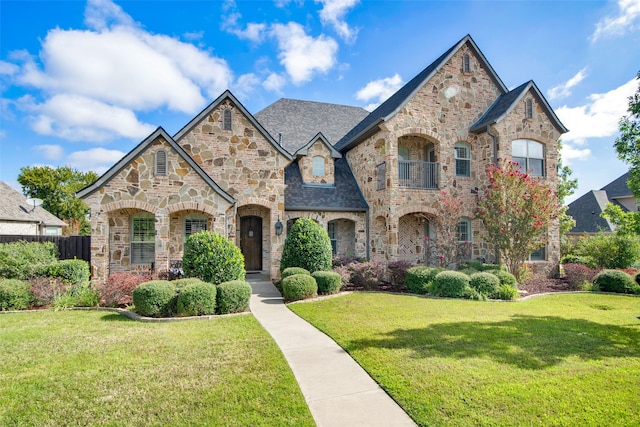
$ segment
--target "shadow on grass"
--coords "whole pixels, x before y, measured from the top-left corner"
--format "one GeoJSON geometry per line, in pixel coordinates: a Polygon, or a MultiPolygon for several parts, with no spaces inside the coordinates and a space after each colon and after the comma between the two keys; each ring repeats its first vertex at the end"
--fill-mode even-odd
{"type": "Polygon", "coordinates": [[[100,319],[103,321],[118,322],[131,322],[132,320],[122,315],[115,313],[109,313],[111,314],[107,314],[103,315],[100,319]]]}
{"type": "Polygon", "coordinates": [[[518,315],[507,321],[499,322],[465,322],[436,324],[426,328],[410,329],[399,329],[378,338],[350,341],[347,348],[349,352],[371,347],[395,349],[411,349],[416,357],[426,358],[435,357],[444,357],[461,359],[475,357],[488,357],[497,362],[513,365],[525,369],[543,369],[554,366],[570,356],[576,356],[586,360],[595,360],[614,357],[640,357],[640,328],[605,325],[582,319],[566,319],[552,316],[542,317],[518,315]]]}

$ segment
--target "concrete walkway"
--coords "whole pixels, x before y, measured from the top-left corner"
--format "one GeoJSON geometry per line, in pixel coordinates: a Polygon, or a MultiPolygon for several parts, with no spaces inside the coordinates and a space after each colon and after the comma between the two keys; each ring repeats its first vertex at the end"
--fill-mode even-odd
{"type": "Polygon", "coordinates": [[[263,277],[248,275],[247,278],[253,289],[250,304],[251,311],[264,328],[271,334],[282,351],[295,376],[316,423],[320,427],[391,426],[395,427],[416,425],[408,416],[343,349],[327,336],[289,310],[274,285],[263,277]]]}

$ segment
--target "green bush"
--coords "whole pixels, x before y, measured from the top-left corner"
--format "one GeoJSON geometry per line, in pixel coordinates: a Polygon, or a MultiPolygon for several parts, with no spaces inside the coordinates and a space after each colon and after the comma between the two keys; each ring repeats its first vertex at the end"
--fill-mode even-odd
{"type": "Polygon", "coordinates": [[[310,275],[309,271],[303,268],[299,267],[288,267],[281,271],[281,279],[297,274],[303,274],[310,275]]]}
{"type": "Polygon", "coordinates": [[[320,294],[333,294],[338,293],[340,289],[342,284],[341,276],[337,273],[332,271],[318,271],[311,274],[311,275],[315,280],[317,284],[317,292],[320,294]]]}
{"type": "Polygon", "coordinates": [[[465,288],[461,297],[467,299],[474,300],[483,301],[487,300],[487,295],[482,293],[475,289],[469,286],[465,288]]]}
{"type": "Polygon", "coordinates": [[[182,316],[194,316],[215,314],[216,310],[216,287],[212,284],[199,281],[199,283],[189,283],[184,285],[178,294],[176,306],[177,315],[182,316]]]}
{"type": "Polygon", "coordinates": [[[507,267],[504,265],[492,264],[484,263],[481,268],[480,271],[494,271],[492,270],[501,271],[507,271],[507,267]]]}
{"type": "Polygon", "coordinates": [[[33,242],[17,241],[19,242],[6,243],[0,244],[0,277],[6,278],[26,280],[36,276],[36,272],[40,269],[48,265],[57,261],[58,251],[56,245],[52,242],[33,242]]]}
{"type": "Polygon", "coordinates": [[[0,311],[21,310],[29,308],[33,300],[33,296],[29,289],[29,284],[23,281],[16,279],[7,279],[0,282],[0,311]]]}
{"type": "Polygon", "coordinates": [[[310,272],[321,271],[329,271],[332,267],[332,251],[331,242],[325,229],[310,218],[300,218],[293,225],[286,238],[281,259],[280,272],[284,271],[287,267],[302,267],[310,272]]]}
{"type": "Polygon", "coordinates": [[[429,287],[433,281],[436,275],[445,270],[442,268],[438,268],[422,266],[416,266],[408,269],[405,278],[405,283],[410,292],[421,294],[425,294],[429,292],[429,287]]]}
{"type": "Polygon", "coordinates": [[[133,301],[136,312],[143,316],[152,317],[171,317],[175,312],[175,308],[177,292],[175,284],[173,282],[161,280],[146,282],[139,285],[133,292],[133,301]]]}
{"type": "Polygon", "coordinates": [[[633,289],[636,284],[631,275],[623,271],[607,269],[597,274],[594,280],[594,284],[603,292],[626,293],[633,293],[633,289]]]}
{"type": "Polygon", "coordinates": [[[217,312],[220,314],[226,314],[246,311],[249,307],[250,298],[252,290],[250,284],[241,280],[236,280],[232,281],[224,282],[217,286],[217,312]]]}
{"type": "Polygon", "coordinates": [[[517,289],[510,285],[506,284],[501,284],[495,294],[490,297],[494,299],[507,300],[513,300],[517,298],[518,294],[517,289]]]}
{"type": "Polygon", "coordinates": [[[187,278],[177,279],[172,281],[178,290],[179,291],[188,285],[195,284],[207,283],[200,279],[195,277],[189,277],[191,278],[187,278]]]}
{"type": "Polygon", "coordinates": [[[299,274],[297,275],[289,276],[282,281],[283,293],[284,298],[289,301],[293,301],[316,297],[318,290],[318,286],[314,277],[303,274],[299,274]]]}
{"type": "Polygon", "coordinates": [[[79,285],[89,281],[90,277],[90,272],[89,263],[83,260],[74,259],[72,260],[61,260],[48,265],[44,270],[44,276],[61,279],[63,283],[79,285]]]}
{"type": "Polygon", "coordinates": [[[437,296],[458,298],[465,297],[465,290],[469,287],[470,279],[466,274],[456,271],[447,270],[438,273],[435,277],[430,288],[430,293],[437,296]]]}
{"type": "Polygon", "coordinates": [[[502,270],[491,270],[487,272],[496,276],[499,280],[501,285],[508,285],[512,287],[517,290],[518,285],[517,280],[514,275],[506,271],[502,270]]]}
{"type": "Polygon", "coordinates": [[[457,270],[469,276],[470,277],[474,274],[480,272],[480,271],[473,268],[466,268],[457,270]]]}
{"type": "Polygon", "coordinates": [[[580,256],[590,268],[601,267],[606,269],[627,268],[633,265],[640,257],[640,244],[637,237],[615,234],[608,234],[600,233],[600,234],[580,240],[576,246],[576,254],[580,256]],[[582,258],[589,257],[593,261],[589,263],[582,258]]]}
{"type": "Polygon", "coordinates": [[[185,243],[182,265],[186,277],[197,277],[208,283],[212,283],[216,285],[224,282],[236,280],[244,280],[245,275],[244,262],[243,256],[239,248],[233,243],[215,232],[203,231],[189,236],[185,243]]]}
{"type": "Polygon", "coordinates": [[[97,289],[93,289],[86,283],[83,285],[76,286],[63,293],[55,296],[52,306],[56,309],[66,309],[74,307],[94,307],[98,305],[100,301],[100,295],[97,289]]]}
{"type": "Polygon", "coordinates": [[[460,269],[472,269],[478,271],[482,271],[483,265],[484,264],[480,261],[476,260],[465,260],[460,263],[460,269]]]}
{"type": "Polygon", "coordinates": [[[493,274],[486,272],[481,272],[473,274],[470,278],[470,283],[469,283],[471,287],[489,298],[493,298],[497,292],[501,284],[499,278],[493,274]]]}

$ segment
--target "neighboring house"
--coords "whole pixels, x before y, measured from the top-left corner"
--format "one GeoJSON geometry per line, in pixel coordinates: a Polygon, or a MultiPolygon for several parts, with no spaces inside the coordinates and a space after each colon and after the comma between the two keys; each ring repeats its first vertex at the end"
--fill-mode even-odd
{"type": "MultiPolygon", "coordinates": [[[[111,272],[163,270],[182,257],[184,238],[202,229],[213,230],[233,240],[243,251],[247,271],[268,271],[273,279],[279,276],[279,263],[288,226],[299,217],[311,217],[327,229],[335,252],[388,262],[401,259],[420,264],[425,261],[425,237],[437,238],[425,218],[439,216],[438,197],[443,189],[464,202],[457,234],[460,241],[472,241],[473,256],[495,261],[492,248],[481,239],[482,223],[474,218],[477,194],[487,187],[486,167],[500,158],[512,158],[557,189],[557,140],[566,130],[532,80],[509,91],[469,35],[463,38],[371,113],[360,108],[313,102],[282,99],[252,116],[229,90],[223,93],[173,137],[160,127],[92,184],[77,194],[91,207],[93,279],[100,282],[111,272]]],[[[548,229],[550,244],[537,253],[540,261],[533,263],[540,272],[550,273],[559,261],[559,224],[553,223],[548,229]]]]}
{"type": "Polygon", "coordinates": [[[28,204],[26,197],[16,190],[4,182],[0,181],[0,235],[62,235],[62,227],[68,225],[50,213],[40,206],[35,206],[28,204]]]}
{"type": "Polygon", "coordinates": [[[609,220],[602,217],[601,214],[609,202],[619,206],[625,212],[638,210],[637,200],[629,188],[627,184],[629,177],[629,171],[599,190],[592,190],[588,192],[568,205],[567,214],[571,216],[576,221],[576,225],[566,234],[576,237],[593,234],[601,232],[606,233],[610,233],[614,231],[615,227],[609,220]]]}

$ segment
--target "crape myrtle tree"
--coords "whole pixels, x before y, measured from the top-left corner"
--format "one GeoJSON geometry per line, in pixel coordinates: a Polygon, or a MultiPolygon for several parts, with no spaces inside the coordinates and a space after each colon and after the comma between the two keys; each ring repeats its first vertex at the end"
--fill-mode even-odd
{"type": "Polygon", "coordinates": [[[459,261],[466,258],[470,254],[471,244],[469,241],[459,241],[458,226],[461,218],[462,202],[454,192],[453,194],[443,191],[439,194],[438,203],[438,216],[420,214],[416,214],[424,217],[430,221],[430,226],[433,227],[434,238],[425,237],[425,242],[428,264],[443,267],[449,267],[454,265],[459,261]]]}
{"type": "MultiPolygon", "coordinates": [[[[630,176],[627,184],[630,189],[636,198],[640,198],[640,83],[635,94],[629,97],[628,111],[630,114],[621,118],[619,122],[620,135],[615,141],[614,145],[619,159],[624,161],[630,165],[630,176]]],[[[640,212],[625,212],[618,206],[609,203],[602,215],[610,220],[617,228],[617,232],[624,234],[640,234],[640,212]]],[[[640,70],[637,75],[637,79],[640,80],[640,70]]]]}
{"type": "Polygon", "coordinates": [[[521,172],[517,163],[509,160],[499,160],[497,164],[488,166],[487,171],[489,185],[483,194],[479,194],[476,215],[484,224],[484,239],[493,246],[511,274],[519,278],[523,266],[529,255],[547,243],[547,230],[550,223],[559,217],[562,208],[558,203],[557,195],[545,181],[521,172]]]}

